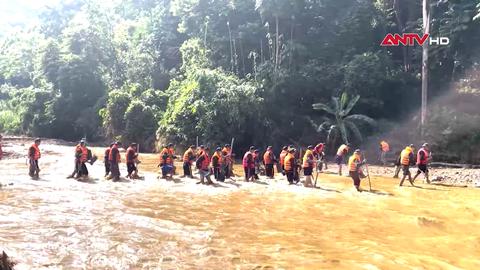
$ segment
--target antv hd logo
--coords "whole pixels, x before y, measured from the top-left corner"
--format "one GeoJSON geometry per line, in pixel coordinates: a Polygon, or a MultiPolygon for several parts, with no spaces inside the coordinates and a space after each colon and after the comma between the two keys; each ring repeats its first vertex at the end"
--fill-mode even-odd
{"type": "Polygon", "coordinates": [[[394,34],[389,33],[385,37],[381,43],[381,46],[400,46],[398,45],[407,46],[413,46],[418,45],[423,46],[428,39],[430,45],[447,45],[451,42],[448,37],[440,37],[432,38],[429,34],[425,34],[421,35],[414,33],[394,34]]]}

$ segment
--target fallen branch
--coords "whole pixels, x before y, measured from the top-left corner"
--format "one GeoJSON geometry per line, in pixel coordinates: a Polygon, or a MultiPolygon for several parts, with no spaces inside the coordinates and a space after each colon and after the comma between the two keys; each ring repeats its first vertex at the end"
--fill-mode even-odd
{"type": "Polygon", "coordinates": [[[449,163],[437,162],[433,162],[429,165],[432,167],[436,167],[455,168],[475,169],[480,169],[480,165],[466,164],[457,164],[449,163]]]}

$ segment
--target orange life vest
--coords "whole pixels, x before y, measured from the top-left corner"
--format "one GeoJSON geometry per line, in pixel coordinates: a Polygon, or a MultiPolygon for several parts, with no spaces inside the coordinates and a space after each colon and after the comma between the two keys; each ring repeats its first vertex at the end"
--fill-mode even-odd
{"type": "Polygon", "coordinates": [[[230,150],[225,147],[222,150],[222,154],[224,157],[226,165],[227,164],[228,164],[232,163],[231,150],[230,148],[230,150]]]}
{"type": "MultiPolygon", "coordinates": [[[[222,154],[221,154],[217,152],[215,152],[212,157],[212,161],[213,163],[213,158],[217,158],[218,159],[217,163],[218,162],[216,165],[218,166],[216,167],[221,167],[221,166],[223,163],[223,159],[222,154]]],[[[213,164],[212,165],[213,167],[213,164]]]]}
{"type": "Polygon", "coordinates": [[[285,158],[284,161],[284,167],[286,171],[292,171],[294,167],[295,158],[293,154],[292,153],[288,153],[285,158]]]}
{"type": "Polygon", "coordinates": [[[117,149],[117,162],[119,163],[121,162],[121,158],[120,153],[118,150],[118,145],[116,144],[114,144],[110,150],[109,155],[109,160],[112,161],[113,161],[113,151],[111,150],[116,149],[117,149]]]}
{"type": "Polygon", "coordinates": [[[136,150],[132,147],[128,147],[126,153],[126,161],[129,163],[133,163],[135,158],[136,150]],[[133,157],[133,159],[130,159],[129,156],[133,157]],[[133,154],[130,154],[131,153],[133,154]]]}
{"type": "Polygon", "coordinates": [[[311,150],[307,150],[303,158],[303,168],[313,168],[314,166],[314,158],[313,151],[311,150]]]}
{"type": "Polygon", "coordinates": [[[194,154],[193,155],[193,151],[190,147],[184,154],[183,156],[183,160],[184,162],[188,162],[190,163],[192,162],[192,158],[194,154]]]}
{"type": "Polygon", "coordinates": [[[353,154],[349,159],[348,164],[349,170],[350,172],[354,172],[357,171],[358,167],[357,164],[360,163],[360,155],[356,154],[353,154]]]}
{"type": "Polygon", "coordinates": [[[35,143],[31,145],[31,148],[35,148],[33,149],[35,150],[33,159],[36,160],[40,159],[41,155],[40,151],[37,145],[35,143]]]}
{"type": "Polygon", "coordinates": [[[274,164],[273,155],[273,154],[272,150],[267,150],[264,154],[263,158],[264,162],[264,164],[269,165],[274,164]]]}
{"type": "Polygon", "coordinates": [[[406,147],[401,153],[401,164],[404,165],[410,165],[410,154],[412,153],[412,149],[410,147],[406,147]]]}

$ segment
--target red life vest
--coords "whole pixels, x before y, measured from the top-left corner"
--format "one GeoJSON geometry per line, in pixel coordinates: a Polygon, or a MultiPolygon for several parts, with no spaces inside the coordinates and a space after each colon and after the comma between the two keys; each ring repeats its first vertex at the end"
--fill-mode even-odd
{"type": "Polygon", "coordinates": [[[116,144],[114,144],[110,150],[109,155],[109,161],[113,161],[113,149],[117,149],[117,163],[120,163],[121,162],[121,158],[120,153],[118,150],[118,145],[116,144]]]}
{"type": "Polygon", "coordinates": [[[169,152],[168,148],[165,148],[161,151],[160,156],[160,165],[164,165],[166,162],[166,164],[170,164],[170,161],[169,152]],[[164,157],[164,156],[167,156],[165,160],[164,157]]]}
{"type": "Polygon", "coordinates": [[[324,145],[323,143],[319,143],[314,149],[314,151],[316,154],[320,154],[322,153],[324,149],[324,145]]]}
{"type": "Polygon", "coordinates": [[[200,169],[204,171],[208,170],[210,162],[210,158],[208,154],[204,151],[202,155],[205,158],[202,160],[201,167],[200,169]]]}
{"type": "Polygon", "coordinates": [[[417,165],[427,165],[428,161],[428,157],[429,155],[428,151],[427,151],[423,148],[422,148],[418,151],[417,158],[417,165]],[[424,153],[424,157],[422,160],[420,154],[422,152],[424,153]]]}
{"type": "Polygon", "coordinates": [[[255,166],[253,160],[253,154],[248,151],[244,154],[244,156],[242,162],[243,167],[246,168],[251,167],[249,168],[254,168],[255,166]],[[249,159],[249,154],[252,157],[250,158],[249,159]]]}
{"type": "Polygon", "coordinates": [[[109,155],[111,148],[109,147],[107,148],[106,149],[104,153],[104,157],[106,161],[107,160],[109,159],[109,155]]]}
{"type": "Polygon", "coordinates": [[[134,161],[136,152],[134,148],[132,147],[128,147],[126,153],[126,161],[129,163],[133,163],[134,161]],[[130,156],[134,159],[130,159],[129,157],[130,156]]]}
{"type": "Polygon", "coordinates": [[[80,161],[82,162],[86,162],[88,159],[88,151],[87,147],[82,147],[80,144],[76,146],[76,153],[81,152],[80,161]]]}
{"type": "Polygon", "coordinates": [[[33,149],[35,150],[33,159],[36,160],[40,159],[41,155],[40,151],[37,145],[35,144],[36,143],[32,144],[31,148],[35,148],[33,149]]]}

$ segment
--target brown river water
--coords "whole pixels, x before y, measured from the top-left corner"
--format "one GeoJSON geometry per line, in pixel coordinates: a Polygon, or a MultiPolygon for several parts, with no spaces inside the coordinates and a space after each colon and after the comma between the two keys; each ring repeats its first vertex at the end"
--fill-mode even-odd
{"type": "MultiPolygon", "coordinates": [[[[246,183],[240,180],[219,184],[214,187],[197,185],[194,180],[177,179],[173,181],[157,180],[155,172],[156,155],[142,155],[139,169],[146,180],[114,183],[104,180],[102,158],[89,168],[92,179],[88,182],[80,182],[65,178],[73,169],[73,147],[42,145],[41,178],[38,182],[28,179],[24,158],[0,161],[0,182],[14,184],[0,189],[0,247],[18,262],[16,269],[480,269],[480,189],[473,189],[426,185],[419,181],[418,187],[398,187],[398,181],[390,178],[375,176],[371,179],[373,192],[356,193],[349,178],[323,174],[319,178],[319,189],[307,189],[300,186],[288,186],[283,178],[272,180],[261,179],[258,183],[246,183]]],[[[11,145],[10,150],[26,151],[26,146],[11,145]]],[[[363,180],[362,187],[368,189],[368,180],[363,180]]],[[[121,169],[124,175],[126,170],[122,165],[121,169]]]]}

